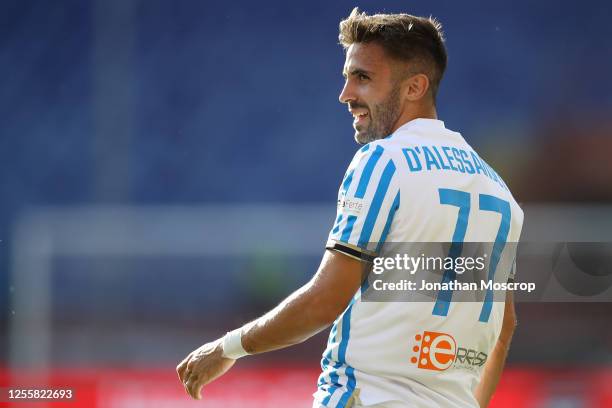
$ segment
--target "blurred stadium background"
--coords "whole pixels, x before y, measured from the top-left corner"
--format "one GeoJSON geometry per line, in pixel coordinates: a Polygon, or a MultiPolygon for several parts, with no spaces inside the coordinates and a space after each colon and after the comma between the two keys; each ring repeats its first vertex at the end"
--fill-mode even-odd
{"type": "MultiPolygon", "coordinates": [[[[80,407],[279,407],[309,407],[326,333],[296,348],[242,360],[230,374],[206,389],[203,402],[189,402],[173,372],[177,362],[193,349],[267,310],[313,275],[335,212],[337,186],[354,151],[350,116],[336,98],[342,85],[343,54],[337,43],[337,24],[356,5],[365,10],[434,15],[444,23],[450,63],[438,97],[439,114],[449,127],[459,131],[498,170],[527,211],[525,239],[612,242],[612,58],[610,51],[612,5],[608,1],[452,1],[306,2],[171,2],[128,0],[69,1],[7,1],[0,3],[0,132],[0,385],[23,381],[75,386],[80,407]]],[[[612,332],[610,303],[530,303],[518,303],[519,327],[493,407],[612,407],[612,332]]]]}

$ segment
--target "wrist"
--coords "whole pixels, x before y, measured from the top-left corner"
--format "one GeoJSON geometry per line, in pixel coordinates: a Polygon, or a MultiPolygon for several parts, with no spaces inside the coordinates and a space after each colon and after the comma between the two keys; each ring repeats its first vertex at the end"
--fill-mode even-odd
{"type": "Polygon", "coordinates": [[[223,338],[221,343],[222,345],[223,357],[232,359],[236,360],[249,354],[242,345],[242,328],[240,328],[227,333],[223,338]]]}

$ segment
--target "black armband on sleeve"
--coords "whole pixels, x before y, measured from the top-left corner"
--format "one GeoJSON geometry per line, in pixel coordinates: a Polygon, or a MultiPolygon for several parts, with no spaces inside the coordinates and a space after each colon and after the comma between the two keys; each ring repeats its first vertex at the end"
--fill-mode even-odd
{"type": "Polygon", "coordinates": [[[372,263],[377,255],[370,251],[365,250],[360,247],[330,239],[326,244],[326,249],[337,251],[342,253],[355,259],[363,261],[372,263]]]}

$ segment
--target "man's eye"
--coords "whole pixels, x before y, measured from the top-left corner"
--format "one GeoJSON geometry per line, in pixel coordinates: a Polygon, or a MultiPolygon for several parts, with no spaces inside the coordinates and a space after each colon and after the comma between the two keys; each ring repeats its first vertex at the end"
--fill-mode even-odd
{"type": "Polygon", "coordinates": [[[369,77],[363,74],[359,74],[358,76],[359,80],[365,80],[369,79],[369,77]]]}

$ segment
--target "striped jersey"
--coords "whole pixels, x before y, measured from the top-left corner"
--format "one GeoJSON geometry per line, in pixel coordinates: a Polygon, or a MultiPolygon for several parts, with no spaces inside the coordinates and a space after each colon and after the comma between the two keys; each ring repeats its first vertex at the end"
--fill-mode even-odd
{"type": "MultiPolygon", "coordinates": [[[[443,121],[419,118],[406,123],[391,135],[363,146],[355,155],[340,185],[337,214],[326,247],[363,260],[383,257],[395,243],[418,242],[447,242],[455,245],[464,242],[494,242],[494,249],[488,261],[498,279],[513,279],[514,254],[506,243],[518,243],[523,221],[523,213],[502,179],[467,143],[459,133],[446,129],[443,121]]],[[[362,298],[366,281],[342,314],[334,321],[322,360],[314,406],[349,407],[355,400],[360,406],[405,407],[479,407],[472,393],[479,382],[483,367],[498,338],[502,325],[504,306],[503,301],[453,302],[452,293],[441,292],[435,300],[414,302],[368,302],[362,298]]]]}

